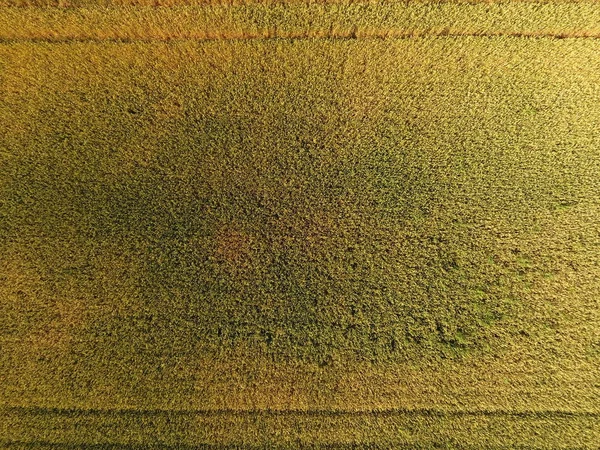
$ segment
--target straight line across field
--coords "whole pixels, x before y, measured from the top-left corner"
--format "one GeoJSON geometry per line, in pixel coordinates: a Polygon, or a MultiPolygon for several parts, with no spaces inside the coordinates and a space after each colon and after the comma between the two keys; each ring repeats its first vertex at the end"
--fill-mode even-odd
{"type": "Polygon", "coordinates": [[[595,35],[584,33],[559,34],[541,33],[472,33],[447,30],[438,32],[407,32],[397,31],[365,32],[353,31],[346,33],[329,34],[325,33],[280,33],[248,34],[219,34],[213,35],[200,33],[181,36],[146,36],[128,37],[58,36],[34,36],[15,38],[0,39],[0,44],[6,44],[20,42],[60,43],[79,42],[110,42],[114,43],[153,42],[202,41],[241,41],[264,40],[343,40],[366,39],[411,39],[427,37],[447,37],[452,38],[469,37],[492,38],[500,37],[538,39],[600,39],[600,35],[595,35]]]}
{"type": "Polygon", "coordinates": [[[534,417],[541,418],[566,417],[588,417],[593,418],[600,417],[600,411],[560,410],[467,410],[417,409],[400,408],[375,410],[343,410],[335,409],[305,410],[263,409],[249,410],[235,409],[179,410],[154,409],[150,410],[136,409],[96,409],[74,408],[61,408],[30,406],[6,406],[0,408],[0,412],[16,414],[22,413],[27,414],[49,414],[65,416],[86,416],[119,415],[142,416],[162,415],[217,416],[223,415],[242,416],[264,415],[269,416],[290,416],[295,415],[300,416],[304,415],[311,416],[379,416],[383,417],[398,415],[433,416],[437,417],[454,416],[534,417]]]}
{"type": "Polygon", "coordinates": [[[569,38],[598,38],[600,34],[600,11],[593,2],[563,3],[545,3],[511,2],[505,3],[404,2],[396,3],[303,4],[299,3],[270,5],[266,4],[184,6],[157,8],[128,6],[114,7],[58,8],[0,8],[0,41],[25,40],[55,41],[71,40],[221,40],[268,39],[272,38],[302,39],[406,38],[424,36],[494,36],[569,38]]]}

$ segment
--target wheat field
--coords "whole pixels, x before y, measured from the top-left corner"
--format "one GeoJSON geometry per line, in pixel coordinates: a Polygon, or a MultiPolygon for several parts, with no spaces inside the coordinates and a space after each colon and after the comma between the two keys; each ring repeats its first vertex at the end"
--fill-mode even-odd
{"type": "Polygon", "coordinates": [[[116,1],[28,2],[5,0],[0,9],[0,444],[7,448],[545,448],[597,448],[600,437],[600,146],[600,6],[592,2],[449,1],[445,2],[174,2],[116,1]]]}

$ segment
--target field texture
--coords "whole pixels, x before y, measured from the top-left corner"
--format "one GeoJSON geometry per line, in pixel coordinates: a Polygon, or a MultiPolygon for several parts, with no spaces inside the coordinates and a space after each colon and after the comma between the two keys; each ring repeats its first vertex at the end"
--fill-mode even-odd
{"type": "Polygon", "coordinates": [[[597,448],[600,441],[600,4],[580,2],[255,2],[233,3],[118,1],[31,2],[3,0],[0,5],[0,446],[10,448],[190,448],[203,447],[284,448],[314,446],[393,448],[597,448]]]}

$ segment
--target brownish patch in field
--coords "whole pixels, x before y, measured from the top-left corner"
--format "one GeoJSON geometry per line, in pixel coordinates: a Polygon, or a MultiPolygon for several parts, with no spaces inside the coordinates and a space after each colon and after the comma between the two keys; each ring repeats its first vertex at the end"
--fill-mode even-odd
{"type": "Polygon", "coordinates": [[[252,239],[249,235],[233,227],[224,226],[217,234],[215,240],[215,256],[218,261],[226,264],[232,267],[239,268],[244,268],[248,266],[248,259],[250,255],[252,239]]]}

